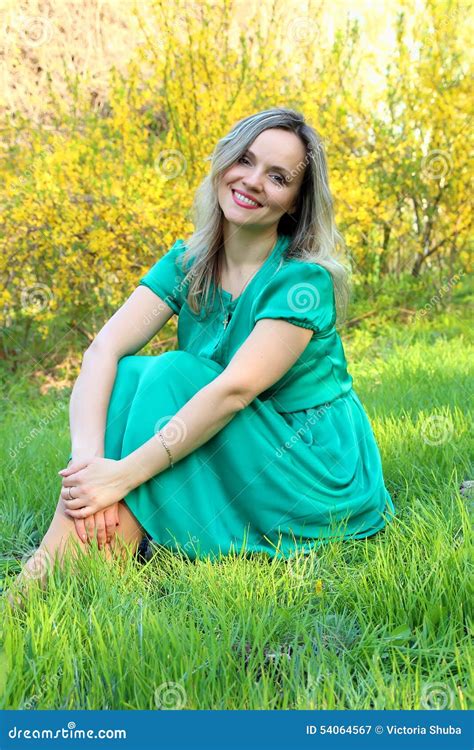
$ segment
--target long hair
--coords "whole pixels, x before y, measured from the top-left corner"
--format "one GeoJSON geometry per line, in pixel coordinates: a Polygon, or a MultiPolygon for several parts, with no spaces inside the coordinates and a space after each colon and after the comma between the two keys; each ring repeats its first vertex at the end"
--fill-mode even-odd
{"type": "Polygon", "coordinates": [[[304,144],[306,153],[304,161],[298,168],[304,169],[303,178],[298,196],[296,211],[290,215],[286,213],[280,218],[277,229],[278,235],[287,235],[292,239],[282,257],[282,262],[289,258],[318,263],[330,272],[334,287],[337,319],[340,323],[346,316],[350,293],[350,277],[351,269],[344,257],[345,243],[335,224],[333,199],[330,191],[327,165],[323,141],[315,129],[306,123],[302,114],[292,109],[282,108],[272,108],[254,114],[238,121],[230,131],[218,141],[211,156],[211,170],[196,190],[192,208],[195,231],[185,242],[186,249],[182,256],[184,264],[192,260],[192,267],[185,279],[189,283],[187,300],[191,309],[197,314],[207,305],[212,280],[215,289],[218,284],[219,254],[223,244],[223,225],[224,215],[218,201],[217,192],[219,181],[224,172],[240,158],[258,135],[268,128],[281,128],[295,133],[304,144]]]}

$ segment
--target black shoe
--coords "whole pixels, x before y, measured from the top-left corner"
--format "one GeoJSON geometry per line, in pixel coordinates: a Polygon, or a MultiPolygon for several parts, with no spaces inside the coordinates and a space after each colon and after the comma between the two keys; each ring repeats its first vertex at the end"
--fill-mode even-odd
{"type": "Polygon", "coordinates": [[[136,554],[136,559],[141,563],[145,563],[149,561],[153,555],[153,551],[150,542],[151,537],[147,535],[142,538],[142,539],[137,549],[136,554]]]}

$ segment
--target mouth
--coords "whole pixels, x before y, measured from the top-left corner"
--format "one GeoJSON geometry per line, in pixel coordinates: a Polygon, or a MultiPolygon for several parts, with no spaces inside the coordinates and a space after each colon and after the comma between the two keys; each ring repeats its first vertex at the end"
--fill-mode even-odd
{"type": "Polygon", "coordinates": [[[242,207],[249,209],[254,209],[262,207],[262,204],[256,201],[246,194],[239,191],[231,188],[233,199],[236,204],[242,207]]]}

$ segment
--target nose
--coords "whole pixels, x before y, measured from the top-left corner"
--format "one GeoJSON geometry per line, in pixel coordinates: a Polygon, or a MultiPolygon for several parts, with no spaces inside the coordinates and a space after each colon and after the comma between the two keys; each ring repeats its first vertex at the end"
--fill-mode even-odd
{"type": "Polygon", "coordinates": [[[255,195],[262,193],[262,175],[257,171],[252,171],[252,173],[247,174],[242,180],[242,185],[248,187],[249,191],[253,191],[255,195]]]}

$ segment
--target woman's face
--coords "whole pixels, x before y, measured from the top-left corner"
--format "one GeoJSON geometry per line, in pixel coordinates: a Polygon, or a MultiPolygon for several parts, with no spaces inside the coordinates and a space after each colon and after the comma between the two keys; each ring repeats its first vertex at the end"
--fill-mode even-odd
{"type": "Polygon", "coordinates": [[[223,173],[218,186],[218,200],[227,221],[235,225],[269,226],[278,224],[280,217],[295,210],[299,191],[302,183],[307,159],[304,145],[298,136],[289,131],[272,127],[260,133],[241,157],[223,173]],[[251,202],[245,200],[245,195],[251,202]]]}

